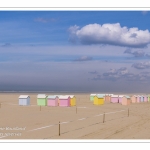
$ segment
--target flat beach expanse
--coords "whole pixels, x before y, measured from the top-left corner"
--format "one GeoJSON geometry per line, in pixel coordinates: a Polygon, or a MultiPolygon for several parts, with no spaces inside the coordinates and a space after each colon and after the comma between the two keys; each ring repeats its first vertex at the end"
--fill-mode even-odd
{"type": "Polygon", "coordinates": [[[40,106],[37,106],[37,94],[41,93],[0,93],[0,140],[11,139],[61,139],[88,139],[92,140],[119,139],[150,139],[150,102],[145,102],[141,103],[131,104],[128,106],[124,106],[120,104],[116,104],[107,102],[103,105],[98,106],[94,105],[90,100],[90,93],[45,93],[43,94],[52,95],[56,94],[63,95],[76,95],[76,102],[77,106],[69,107],[59,107],[42,106],[40,111],[40,106]],[[30,95],[30,106],[18,106],[18,97],[21,95],[30,95]]]}

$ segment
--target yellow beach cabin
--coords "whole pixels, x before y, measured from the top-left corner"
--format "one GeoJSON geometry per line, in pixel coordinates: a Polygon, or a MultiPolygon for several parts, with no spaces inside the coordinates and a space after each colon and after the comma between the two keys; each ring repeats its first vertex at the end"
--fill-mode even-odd
{"type": "Polygon", "coordinates": [[[75,95],[68,95],[66,96],[70,96],[71,100],[70,98],[70,106],[76,106],[76,99],[75,95]]]}
{"type": "Polygon", "coordinates": [[[103,94],[101,95],[99,94],[94,96],[94,102],[93,100],[94,105],[100,105],[104,104],[104,95],[103,94]]]}

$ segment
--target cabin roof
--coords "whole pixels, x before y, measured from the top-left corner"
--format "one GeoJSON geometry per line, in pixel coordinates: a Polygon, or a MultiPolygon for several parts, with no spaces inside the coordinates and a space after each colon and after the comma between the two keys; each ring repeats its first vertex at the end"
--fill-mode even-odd
{"type": "Polygon", "coordinates": [[[110,97],[118,97],[118,95],[113,95],[110,97]]]}
{"type": "Polygon", "coordinates": [[[98,94],[90,94],[90,96],[94,96],[98,94]]]}
{"type": "Polygon", "coordinates": [[[55,99],[59,97],[55,95],[49,95],[47,98],[55,99]]]}
{"type": "Polygon", "coordinates": [[[64,95],[66,96],[70,96],[70,98],[72,98],[76,96],[74,95],[64,95]]]}
{"type": "Polygon", "coordinates": [[[38,93],[37,98],[46,98],[47,97],[46,94],[39,94],[38,93]]]}
{"type": "Polygon", "coordinates": [[[20,95],[19,98],[28,98],[30,96],[28,95],[20,95]]]}
{"type": "Polygon", "coordinates": [[[126,95],[118,95],[118,97],[122,97],[126,95]]]}
{"type": "Polygon", "coordinates": [[[130,98],[130,96],[126,95],[123,97],[130,98]]]}
{"type": "Polygon", "coordinates": [[[62,95],[64,96],[59,96],[59,99],[67,99],[71,96],[62,95]]]}
{"type": "Polygon", "coordinates": [[[96,96],[99,98],[104,98],[105,94],[97,94],[96,96]]]}

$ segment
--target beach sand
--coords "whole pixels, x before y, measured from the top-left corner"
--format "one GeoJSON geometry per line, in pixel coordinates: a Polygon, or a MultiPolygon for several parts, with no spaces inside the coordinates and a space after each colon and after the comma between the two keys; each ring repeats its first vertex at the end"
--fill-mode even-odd
{"type": "Polygon", "coordinates": [[[42,106],[40,111],[40,106],[37,106],[37,93],[0,93],[0,104],[1,102],[0,111],[0,140],[9,139],[66,139],[88,139],[92,140],[97,139],[101,140],[122,139],[150,139],[150,112],[149,114],[150,107],[150,103],[147,102],[132,104],[128,106],[124,106],[120,104],[116,104],[105,102],[105,104],[100,106],[96,106],[89,100],[90,96],[90,93],[45,93],[43,94],[51,95],[55,94],[64,95],[76,95],[76,102],[77,106],[69,107],[56,107],[42,106]],[[18,99],[19,95],[30,95],[30,106],[18,106],[18,99]],[[129,117],[128,114],[128,108],[129,110],[129,117]]]}

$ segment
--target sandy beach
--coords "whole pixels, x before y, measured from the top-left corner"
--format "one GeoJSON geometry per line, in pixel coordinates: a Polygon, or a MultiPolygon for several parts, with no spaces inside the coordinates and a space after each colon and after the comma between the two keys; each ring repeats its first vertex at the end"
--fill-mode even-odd
{"type": "Polygon", "coordinates": [[[0,119],[1,117],[0,126],[0,140],[9,139],[71,139],[99,139],[103,140],[107,139],[150,139],[150,115],[149,111],[150,107],[150,103],[147,102],[132,104],[128,106],[124,106],[120,104],[117,104],[105,102],[105,104],[100,106],[93,105],[93,104],[89,99],[90,93],[44,93],[48,95],[59,94],[67,95],[72,94],[76,95],[76,102],[77,106],[69,107],[56,107],[42,106],[40,111],[40,106],[37,106],[37,93],[0,93],[0,119]],[[30,95],[30,106],[18,106],[18,97],[23,94],[24,95],[30,95]],[[129,114],[127,113],[129,108],[129,114]]]}

